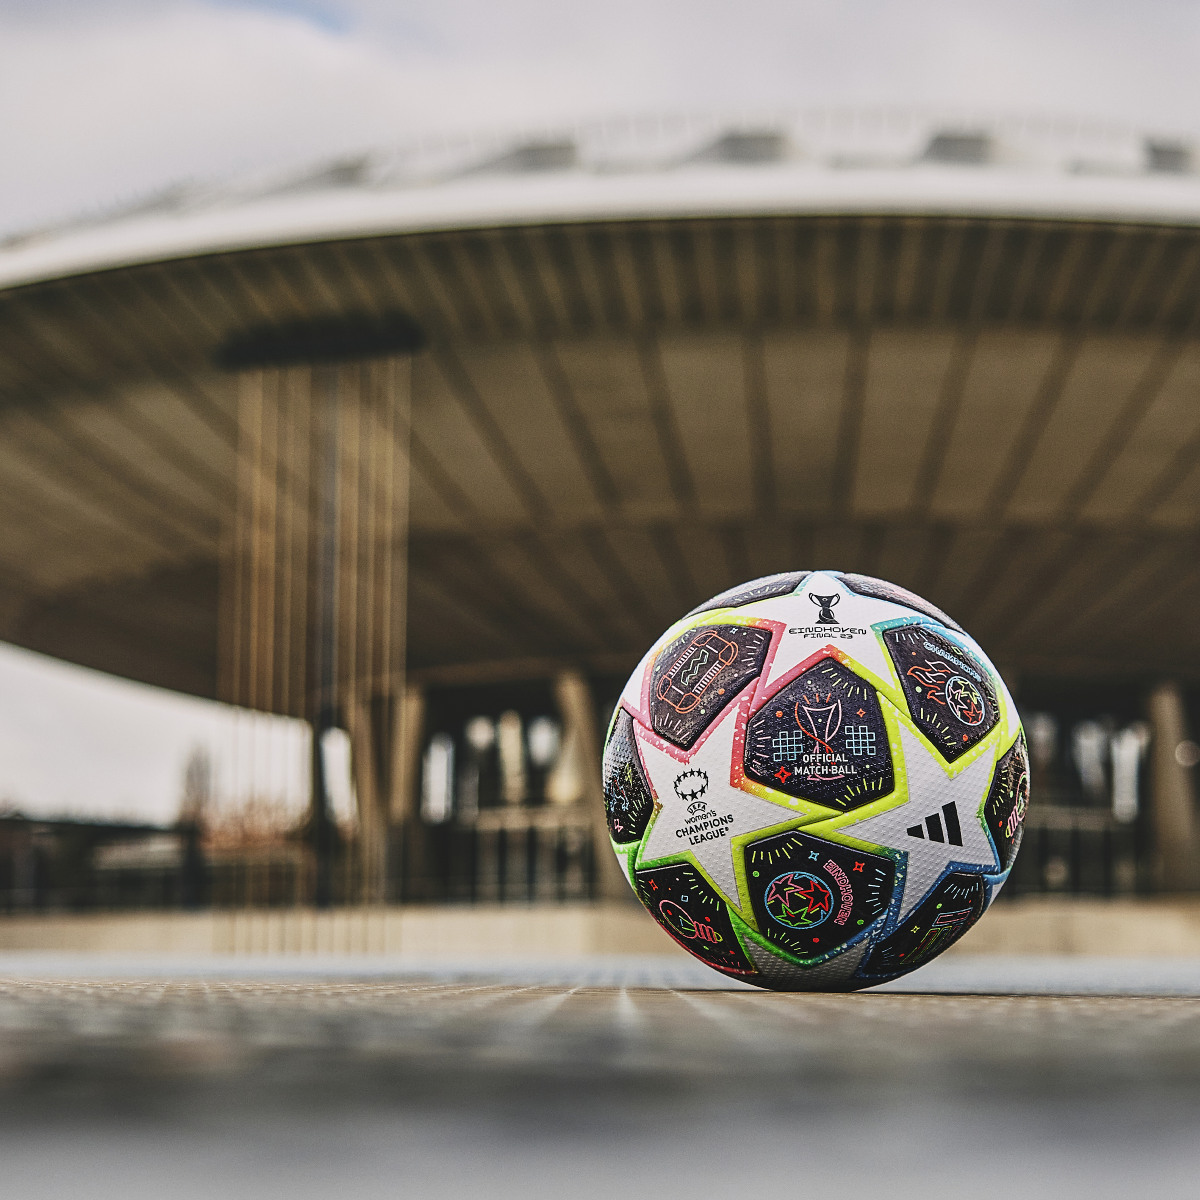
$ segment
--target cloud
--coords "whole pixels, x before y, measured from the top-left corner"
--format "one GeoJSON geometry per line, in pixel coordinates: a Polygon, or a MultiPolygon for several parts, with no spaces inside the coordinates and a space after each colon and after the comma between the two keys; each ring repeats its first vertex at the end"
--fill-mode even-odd
{"type": "Polygon", "coordinates": [[[102,206],[176,180],[240,171],[260,163],[325,152],[341,145],[350,132],[344,118],[349,111],[375,112],[386,99],[379,88],[392,77],[388,66],[371,46],[352,43],[297,17],[183,4],[156,11],[118,10],[109,22],[90,21],[69,29],[52,22],[22,24],[0,36],[0,104],[10,116],[0,133],[0,151],[6,163],[0,209],[2,223],[102,206]]]}
{"type": "Polygon", "coordinates": [[[1194,120],[1196,89],[1192,67],[1200,38],[1200,10],[1180,0],[1154,0],[1135,6],[1102,0],[747,0],[612,0],[604,6],[520,0],[496,6],[465,0],[396,4],[383,0],[343,0],[347,27],[399,46],[413,28],[421,31],[424,46],[444,46],[460,57],[530,66],[552,58],[613,83],[611,98],[618,102],[627,85],[635,85],[632,101],[667,90],[683,103],[736,103],[743,99],[811,103],[936,101],[1007,108],[1048,105],[1062,110],[1141,119],[1194,120]]]}
{"type": "Polygon", "coordinates": [[[519,0],[500,5],[464,0],[385,3],[381,0],[308,0],[300,4],[130,0],[10,0],[0,15],[0,104],[8,117],[0,128],[0,230],[102,208],[177,180],[228,176],[260,165],[292,163],[399,142],[421,132],[486,129],[645,112],[868,104],[1091,115],[1171,128],[1195,125],[1196,95],[1193,66],[1200,41],[1200,9],[1170,0],[1121,7],[1106,0],[1049,5],[1023,0],[953,3],[949,0],[748,0],[735,6],[714,0],[615,0],[604,6],[519,0]]]}

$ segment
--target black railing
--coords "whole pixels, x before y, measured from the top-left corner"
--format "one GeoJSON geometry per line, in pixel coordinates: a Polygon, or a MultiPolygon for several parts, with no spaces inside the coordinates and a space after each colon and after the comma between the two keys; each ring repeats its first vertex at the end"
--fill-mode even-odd
{"type": "Polygon", "coordinates": [[[1119,823],[1106,809],[1045,804],[1030,807],[1022,844],[1003,896],[1010,899],[1021,895],[1051,894],[1109,896],[1143,894],[1154,891],[1153,848],[1146,822],[1119,823]]]}
{"type": "Polygon", "coordinates": [[[404,841],[404,867],[398,874],[400,899],[468,903],[561,902],[591,899],[595,894],[594,843],[589,829],[578,824],[518,822],[472,825],[449,824],[421,829],[404,841]]]}
{"type": "MultiPolygon", "coordinates": [[[[43,836],[35,849],[23,843],[7,858],[0,852],[0,913],[193,909],[280,908],[313,905],[318,900],[317,871],[311,847],[302,837],[262,847],[200,850],[180,833],[176,855],[164,854],[162,842],[172,831],[155,830],[151,838],[108,843],[85,854],[69,854],[51,837],[43,836]]],[[[552,903],[593,899],[596,875],[592,830],[575,814],[556,814],[544,808],[487,811],[478,823],[430,825],[417,821],[392,829],[388,897],[391,903],[552,903]]],[[[352,840],[344,840],[333,850],[323,880],[329,906],[360,905],[365,897],[359,849],[352,840]]]]}
{"type": "MultiPolygon", "coordinates": [[[[318,900],[312,847],[301,837],[267,846],[235,849],[203,848],[187,830],[122,831],[123,837],[84,850],[64,832],[40,827],[36,836],[0,844],[0,913],[194,909],[282,908],[313,905],[318,900]],[[175,837],[178,852],[164,855],[164,844],[175,837]]],[[[418,819],[392,829],[387,900],[392,903],[553,903],[588,900],[596,895],[596,844],[583,812],[517,807],[485,809],[472,823],[428,824],[418,819]]],[[[1033,894],[1116,896],[1154,891],[1153,850],[1148,822],[1118,823],[1106,809],[1042,801],[1030,807],[1022,847],[1002,896],[1006,899],[1033,894]]],[[[332,906],[361,905],[365,897],[358,846],[345,839],[336,847],[327,871],[328,901],[332,906]]]]}

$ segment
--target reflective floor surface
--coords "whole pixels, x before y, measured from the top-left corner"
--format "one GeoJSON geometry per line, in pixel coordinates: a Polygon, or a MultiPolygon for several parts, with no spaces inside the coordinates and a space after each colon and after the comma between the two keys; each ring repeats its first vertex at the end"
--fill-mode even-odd
{"type": "Polygon", "coordinates": [[[172,1197],[530,1196],[689,1195],[700,1196],[957,1196],[1009,1192],[1022,1197],[1194,1196],[1200,1193],[1200,961],[947,958],[888,988],[850,995],[775,994],[737,987],[681,959],[597,959],[569,962],[427,964],[384,960],[116,960],[0,955],[0,1194],[16,1197],[172,1197]]]}

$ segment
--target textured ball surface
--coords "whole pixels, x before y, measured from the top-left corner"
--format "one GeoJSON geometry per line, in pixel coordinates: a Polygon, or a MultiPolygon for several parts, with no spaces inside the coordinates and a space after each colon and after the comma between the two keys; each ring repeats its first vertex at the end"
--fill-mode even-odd
{"type": "Polygon", "coordinates": [[[673,939],[718,971],[764,987],[794,990],[851,990],[898,977],[933,959],[978,920],[1008,875],[1019,844],[1030,789],[1026,746],[1016,709],[999,675],[975,642],[943,612],[906,589],[866,576],[822,570],[761,578],[716,596],[670,628],[639,664],[623,691],[607,735],[603,765],[606,812],[613,848],[640,901],[673,939]]]}

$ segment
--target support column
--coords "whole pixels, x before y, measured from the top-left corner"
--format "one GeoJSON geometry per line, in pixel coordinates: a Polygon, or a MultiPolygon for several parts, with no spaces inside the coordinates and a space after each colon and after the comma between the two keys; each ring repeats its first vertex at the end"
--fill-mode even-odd
{"type": "Polygon", "coordinates": [[[1168,892],[1192,890],[1200,885],[1200,853],[1191,768],[1181,764],[1176,757],[1177,748],[1188,739],[1186,715],[1181,688],[1175,681],[1165,681],[1156,686],[1150,695],[1148,706],[1152,732],[1151,773],[1152,814],[1159,886],[1168,892]]]}
{"type": "Polygon", "coordinates": [[[564,723],[564,739],[574,739],[582,770],[583,793],[581,799],[588,813],[595,858],[596,898],[600,900],[629,899],[631,892],[611,848],[604,807],[600,745],[595,708],[591,691],[582,675],[577,670],[560,673],[555,682],[555,695],[564,723]]]}
{"type": "Polygon", "coordinates": [[[393,892],[388,879],[395,713],[405,692],[407,568],[409,497],[409,427],[411,408],[411,365],[408,360],[390,360],[346,369],[341,415],[346,449],[342,458],[343,492],[343,541],[349,543],[341,558],[343,596],[339,632],[346,667],[342,674],[347,729],[350,734],[358,803],[360,899],[369,904],[383,904],[393,892]]]}
{"type": "Polygon", "coordinates": [[[346,723],[351,745],[351,759],[357,806],[359,838],[360,897],[365,904],[381,904],[386,897],[387,875],[387,813],[383,795],[386,782],[382,776],[380,759],[391,731],[381,727],[376,715],[381,703],[359,698],[347,708],[346,723]]]}
{"type": "Polygon", "coordinates": [[[313,402],[316,437],[311,451],[316,489],[312,535],[315,575],[311,589],[314,595],[311,652],[315,686],[310,702],[312,737],[311,791],[309,831],[315,869],[313,900],[316,908],[328,907],[332,901],[332,877],[335,836],[329,802],[324,748],[325,734],[338,724],[338,644],[341,481],[340,394],[337,368],[327,367],[313,372],[313,402]]]}
{"type": "Polygon", "coordinates": [[[390,801],[390,817],[393,822],[404,822],[417,814],[417,790],[419,782],[420,762],[425,713],[425,693],[419,685],[409,684],[404,689],[394,714],[393,757],[390,801]]]}
{"type": "Polygon", "coordinates": [[[393,714],[405,687],[411,360],[399,357],[323,366],[270,366],[244,373],[239,382],[238,504],[222,571],[221,694],[228,701],[258,711],[305,719],[313,730],[310,807],[306,828],[315,867],[313,899],[319,906],[342,899],[378,903],[386,899],[393,714]],[[323,739],[331,728],[344,728],[350,734],[358,805],[358,890],[334,893],[334,861],[340,839],[329,808],[323,739]]]}
{"type": "Polygon", "coordinates": [[[393,713],[392,758],[389,795],[389,821],[391,833],[389,899],[400,900],[418,898],[421,884],[418,878],[409,877],[407,871],[423,851],[419,838],[421,828],[418,816],[418,797],[425,718],[425,692],[418,686],[409,684],[404,689],[393,713]]]}

